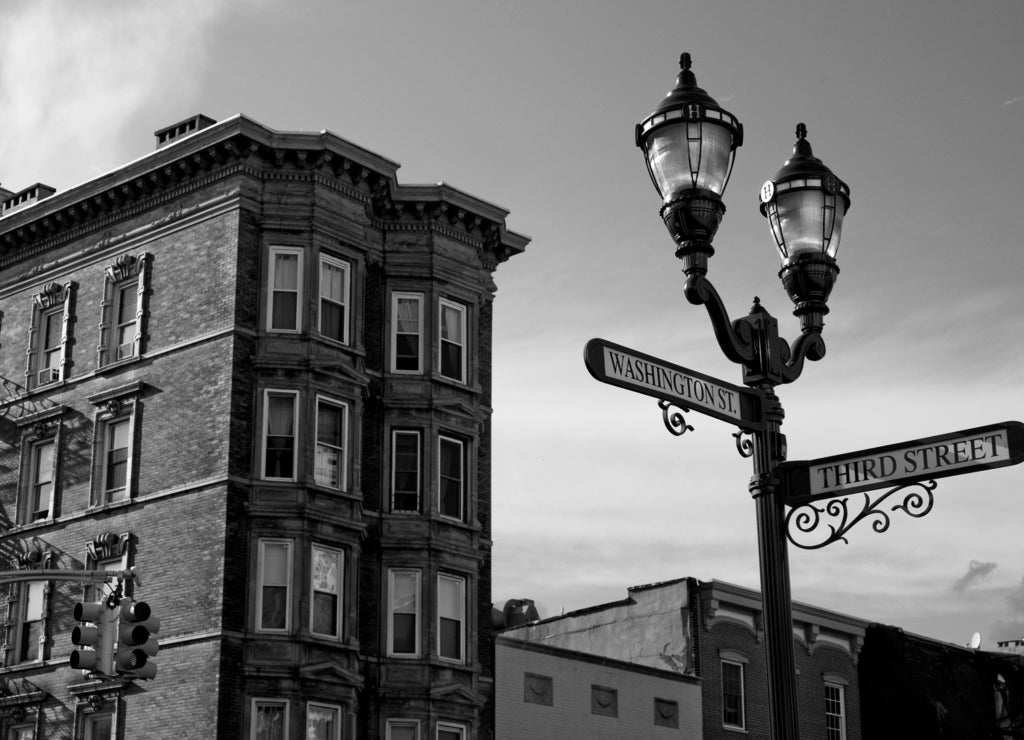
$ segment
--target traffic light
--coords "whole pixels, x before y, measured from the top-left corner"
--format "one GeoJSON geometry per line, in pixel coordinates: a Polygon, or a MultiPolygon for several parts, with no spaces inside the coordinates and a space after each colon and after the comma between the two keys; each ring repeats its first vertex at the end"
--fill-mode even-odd
{"type": "Polygon", "coordinates": [[[150,658],[156,656],[158,649],[158,641],[153,635],[159,631],[160,623],[159,619],[151,614],[151,609],[145,601],[134,602],[128,598],[121,599],[117,629],[117,646],[114,655],[114,670],[119,674],[144,679],[152,679],[156,676],[157,666],[150,658]]]}
{"type": "Polygon", "coordinates": [[[115,604],[106,599],[98,603],[77,603],[73,611],[74,621],[87,623],[73,627],[71,638],[72,643],[82,648],[73,650],[70,657],[71,668],[85,670],[98,674],[110,676],[114,675],[114,646],[117,615],[115,604]]]}

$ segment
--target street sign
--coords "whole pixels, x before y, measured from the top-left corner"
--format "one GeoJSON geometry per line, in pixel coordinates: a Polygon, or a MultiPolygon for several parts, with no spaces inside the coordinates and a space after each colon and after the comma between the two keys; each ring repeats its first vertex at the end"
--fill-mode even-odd
{"type": "Polygon", "coordinates": [[[682,407],[735,424],[749,431],[759,431],[764,425],[762,414],[764,396],[762,392],[738,386],[601,339],[592,339],[586,344],[584,356],[586,366],[591,375],[599,381],[672,402],[682,407]]]}
{"type": "Polygon", "coordinates": [[[926,438],[808,461],[793,461],[784,463],[778,468],[786,489],[786,503],[792,505],[886,487],[1024,463],[1024,424],[1016,420],[926,438]]]}

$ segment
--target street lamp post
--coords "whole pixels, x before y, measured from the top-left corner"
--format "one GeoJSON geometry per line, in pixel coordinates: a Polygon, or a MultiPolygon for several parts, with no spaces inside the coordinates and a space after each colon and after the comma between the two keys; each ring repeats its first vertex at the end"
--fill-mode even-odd
{"type": "Polygon", "coordinates": [[[799,123],[792,158],[760,189],[761,211],[768,219],[782,262],[779,276],[795,305],[794,314],[800,319],[801,335],[790,345],[779,336],[777,321],[761,305],[757,297],[747,316],[731,322],[721,297],[707,277],[708,261],[714,252],[711,243],[725,210],[722,196],[732,170],[736,150],[743,142],[743,129],[739,121],[696,84],[689,54],[682,54],[677,84],[654,112],[636,126],[636,144],[643,150],[651,179],[663,200],[661,215],[675,243],[686,277],[684,293],[690,304],[705,306],[724,355],[743,368],[743,384],[764,394],[759,427],[751,432],[752,444],[740,445],[742,453],[753,458],[753,475],[748,487],[756,506],[771,732],[772,740],[796,740],[799,735],[792,628],[792,614],[784,501],[786,492],[780,482],[779,467],[786,459],[786,442],[780,428],[785,415],[774,388],[799,378],[806,360],[817,361],[826,355],[822,333],[828,298],[839,271],[836,260],[843,218],[850,205],[849,188],[812,154],[805,125],[799,123]]]}

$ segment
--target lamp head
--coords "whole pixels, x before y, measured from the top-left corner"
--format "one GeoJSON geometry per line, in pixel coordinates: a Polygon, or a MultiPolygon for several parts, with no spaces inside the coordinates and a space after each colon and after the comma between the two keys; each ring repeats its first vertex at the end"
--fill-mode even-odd
{"type": "Polygon", "coordinates": [[[725,209],[721,199],[733,167],[736,148],[742,144],[743,127],[734,116],[725,110],[704,90],[698,86],[691,68],[691,56],[685,52],[681,57],[676,86],[650,115],[635,126],[635,142],[644,152],[648,173],[663,202],[661,214],[677,246],[676,256],[683,259],[686,272],[706,273],[707,258],[713,253],[711,243],[725,209]]]}
{"type": "Polygon", "coordinates": [[[827,301],[839,271],[836,261],[844,216],[850,205],[850,188],[814,155],[806,138],[806,125],[799,123],[796,130],[797,139],[791,157],[775,175],[762,186],[760,197],[760,210],[767,218],[783,264],[779,276],[796,307],[794,312],[801,320],[804,331],[820,330],[827,311],[827,301]]]}

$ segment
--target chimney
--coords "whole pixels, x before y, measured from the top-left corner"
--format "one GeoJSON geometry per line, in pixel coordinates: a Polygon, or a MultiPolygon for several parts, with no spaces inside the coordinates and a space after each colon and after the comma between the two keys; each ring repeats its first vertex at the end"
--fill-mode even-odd
{"type": "Polygon", "coordinates": [[[177,141],[212,125],[216,123],[215,120],[202,114],[198,114],[192,117],[168,127],[155,131],[154,134],[157,140],[157,149],[177,141]]]}
{"type": "Polygon", "coordinates": [[[0,217],[8,215],[16,210],[47,198],[55,193],[57,189],[44,184],[38,183],[15,194],[0,187],[0,217]]]}

